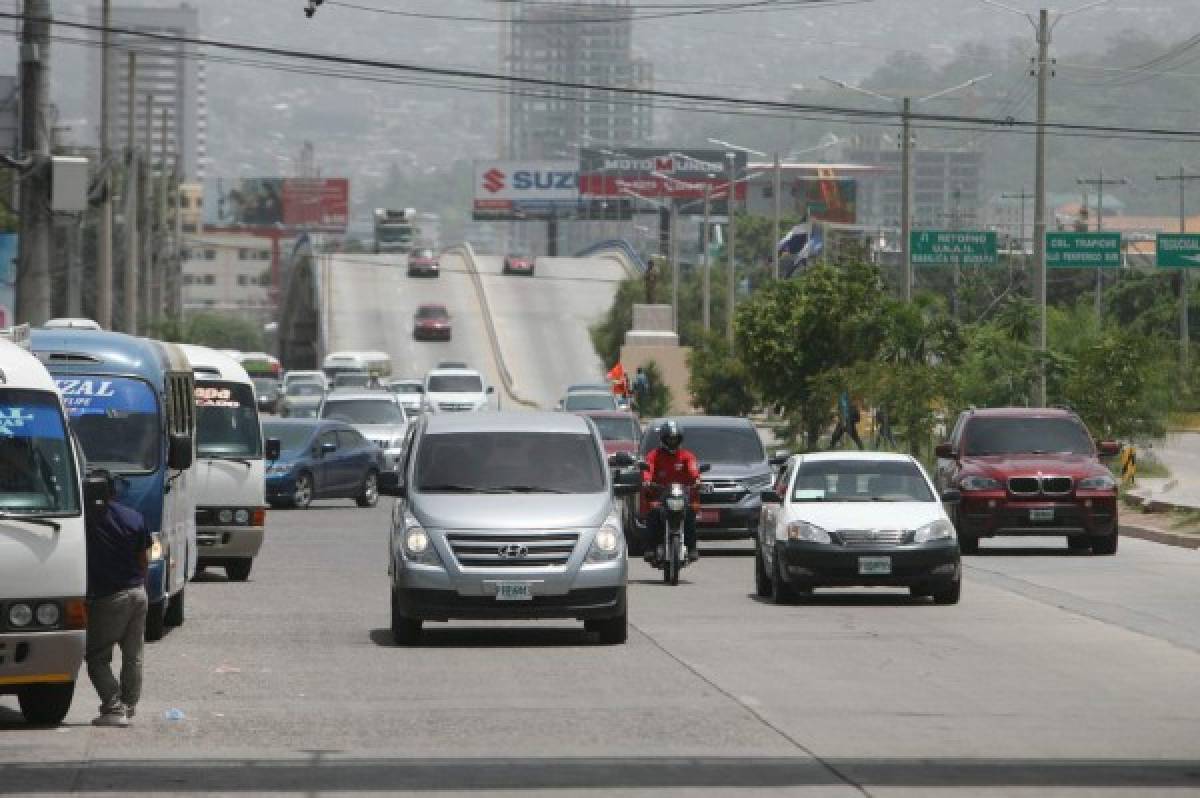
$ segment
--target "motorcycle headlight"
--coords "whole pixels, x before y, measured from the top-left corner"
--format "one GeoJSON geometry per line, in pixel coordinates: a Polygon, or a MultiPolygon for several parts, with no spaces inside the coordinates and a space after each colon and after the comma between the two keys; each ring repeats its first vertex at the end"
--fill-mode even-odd
{"type": "Polygon", "coordinates": [[[832,540],[830,534],[821,527],[802,521],[797,521],[787,524],[787,540],[792,541],[799,541],[828,544],[832,540]]]}
{"type": "Polygon", "coordinates": [[[32,607],[26,603],[15,603],[9,607],[8,614],[8,622],[11,627],[22,628],[29,626],[32,622],[34,618],[34,613],[32,607]]]}
{"type": "Polygon", "coordinates": [[[164,555],[164,549],[161,540],[158,536],[154,536],[152,540],[152,544],[149,557],[151,561],[157,561],[162,559],[164,555]]]}
{"type": "Polygon", "coordinates": [[[939,519],[917,529],[914,534],[914,543],[921,543],[955,538],[955,529],[952,523],[946,519],[939,519]]]}
{"type": "Polygon", "coordinates": [[[960,482],[960,490],[967,491],[975,491],[996,490],[1002,488],[1001,484],[998,480],[988,477],[976,475],[970,475],[962,478],[960,482]]]}
{"type": "Polygon", "coordinates": [[[1117,486],[1115,479],[1110,475],[1105,474],[1086,478],[1080,481],[1077,486],[1077,490],[1092,491],[1114,490],[1117,486]]]}
{"type": "Polygon", "coordinates": [[[405,527],[402,542],[402,547],[405,559],[413,563],[431,565],[440,565],[440,559],[428,533],[420,523],[412,516],[407,516],[405,520],[405,527]]]}
{"type": "Polygon", "coordinates": [[[614,560],[619,556],[621,549],[622,532],[618,522],[614,517],[610,517],[599,529],[594,538],[587,557],[588,562],[605,562],[614,560]]]}

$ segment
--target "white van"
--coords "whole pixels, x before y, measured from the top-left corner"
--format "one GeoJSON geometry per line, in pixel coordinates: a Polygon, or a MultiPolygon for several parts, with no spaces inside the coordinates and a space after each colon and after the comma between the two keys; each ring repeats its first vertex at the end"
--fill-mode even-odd
{"type": "Polygon", "coordinates": [[[240,364],[221,352],[205,347],[183,344],[182,348],[193,368],[197,422],[196,445],[196,518],[198,553],[198,568],[223,566],[230,581],[246,581],[264,540],[266,511],[264,444],[251,378],[240,364]]]}
{"type": "Polygon", "coordinates": [[[0,695],[15,694],[26,720],[39,725],[59,724],[69,711],[85,648],[86,610],[86,544],[81,481],[82,468],[55,383],[43,365],[23,348],[0,338],[0,695]]]}

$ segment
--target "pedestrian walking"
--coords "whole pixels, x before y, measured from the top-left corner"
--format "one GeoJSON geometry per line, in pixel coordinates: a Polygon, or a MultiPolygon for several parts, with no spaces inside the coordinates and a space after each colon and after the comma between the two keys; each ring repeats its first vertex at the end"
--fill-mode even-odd
{"type": "Polygon", "coordinates": [[[839,409],[838,418],[831,440],[830,449],[837,448],[843,436],[848,435],[860,451],[864,449],[857,427],[861,419],[861,415],[856,402],[852,401],[847,391],[843,391],[839,396],[838,405],[839,409]]]}
{"type": "Polygon", "coordinates": [[[118,727],[128,726],[141,695],[145,622],[148,602],[145,586],[151,538],[141,514],[115,501],[113,477],[107,471],[92,471],[85,482],[88,590],[88,618],[86,656],[88,674],[101,700],[100,713],[92,725],[118,727]],[[113,648],[120,646],[122,662],[119,682],[111,668],[113,648]]]}

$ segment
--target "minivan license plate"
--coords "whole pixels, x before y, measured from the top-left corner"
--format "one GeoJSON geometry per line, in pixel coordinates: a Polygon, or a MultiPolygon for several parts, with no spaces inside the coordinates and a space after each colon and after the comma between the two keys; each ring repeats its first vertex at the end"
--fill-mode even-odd
{"type": "Polygon", "coordinates": [[[1054,520],[1054,508],[1034,508],[1030,510],[1030,520],[1035,522],[1048,521],[1054,520]]]}
{"type": "Polygon", "coordinates": [[[892,567],[891,558],[886,556],[880,557],[859,557],[859,571],[860,575],[890,575],[892,572],[892,567]]]}
{"type": "Polygon", "coordinates": [[[533,598],[531,590],[531,583],[525,582],[499,582],[496,587],[496,599],[502,601],[509,601],[530,600],[533,598]]]}

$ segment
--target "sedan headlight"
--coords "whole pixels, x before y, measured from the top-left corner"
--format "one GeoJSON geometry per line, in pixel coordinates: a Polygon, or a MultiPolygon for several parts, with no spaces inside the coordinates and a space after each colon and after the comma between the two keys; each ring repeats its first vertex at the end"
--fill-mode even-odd
{"type": "Polygon", "coordinates": [[[787,524],[787,540],[792,541],[800,541],[826,544],[831,543],[832,539],[828,531],[816,525],[801,521],[797,521],[787,524]]]}
{"type": "Polygon", "coordinates": [[[440,565],[441,561],[428,533],[415,517],[406,516],[402,544],[402,548],[405,559],[413,563],[429,565],[440,565]]]}
{"type": "Polygon", "coordinates": [[[34,614],[32,607],[26,603],[15,603],[9,607],[8,614],[8,622],[10,626],[18,628],[24,628],[29,626],[33,622],[34,614]]]}
{"type": "Polygon", "coordinates": [[[948,519],[938,519],[917,529],[914,534],[914,543],[922,543],[940,540],[954,539],[956,535],[954,526],[948,519]]]}
{"type": "Polygon", "coordinates": [[[291,473],[293,469],[292,465],[288,464],[274,464],[267,467],[267,476],[282,476],[291,473]]]}
{"type": "Polygon", "coordinates": [[[160,538],[157,536],[153,536],[149,557],[151,561],[157,561],[162,559],[164,555],[164,548],[160,538]]]}
{"type": "Polygon", "coordinates": [[[623,537],[618,521],[615,517],[609,517],[596,533],[587,556],[587,562],[606,562],[614,560],[621,554],[621,541],[623,537]]]}
{"type": "Polygon", "coordinates": [[[960,489],[964,491],[976,491],[997,490],[1002,487],[1000,481],[993,478],[976,475],[971,475],[961,478],[959,485],[960,489]]]}
{"type": "Polygon", "coordinates": [[[1080,481],[1077,486],[1077,490],[1092,491],[1098,491],[1113,490],[1118,486],[1112,475],[1104,474],[1086,478],[1080,481]]]}

